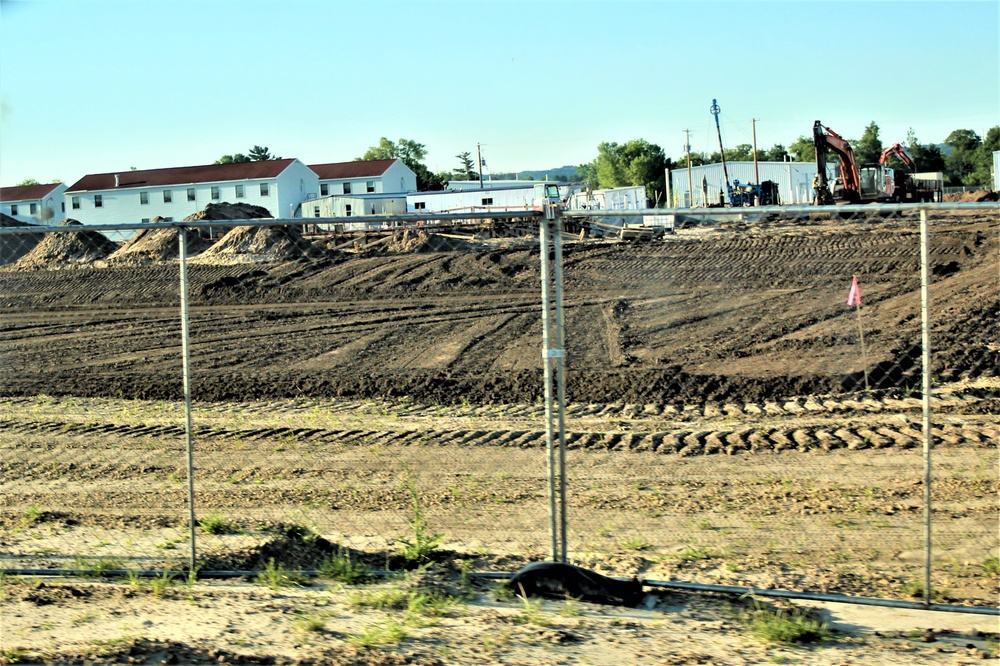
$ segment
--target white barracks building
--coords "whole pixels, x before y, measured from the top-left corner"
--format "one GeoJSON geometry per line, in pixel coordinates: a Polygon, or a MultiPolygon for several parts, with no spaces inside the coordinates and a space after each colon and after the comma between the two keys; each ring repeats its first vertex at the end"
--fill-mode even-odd
{"type": "Polygon", "coordinates": [[[86,175],[65,191],[66,208],[64,216],[88,224],[125,224],[146,222],[158,216],[170,221],[178,221],[205,208],[210,203],[245,203],[264,207],[276,218],[295,216],[302,201],[316,196],[319,184],[317,174],[296,158],[263,161],[131,171],[86,175]]]}

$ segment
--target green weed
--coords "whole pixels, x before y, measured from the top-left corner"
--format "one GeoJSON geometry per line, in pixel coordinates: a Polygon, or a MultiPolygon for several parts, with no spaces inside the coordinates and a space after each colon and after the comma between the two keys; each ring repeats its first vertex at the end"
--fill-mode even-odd
{"type": "Polygon", "coordinates": [[[213,513],[199,520],[199,526],[205,533],[216,535],[237,534],[243,531],[241,527],[237,524],[216,513],[213,513]]]}
{"type": "Polygon", "coordinates": [[[33,504],[26,510],[22,516],[22,525],[26,527],[40,521],[44,514],[39,505],[37,504],[33,504]]]}
{"type": "Polygon", "coordinates": [[[271,589],[275,591],[283,587],[287,587],[301,585],[304,581],[301,574],[289,571],[280,564],[276,564],[275,558],[271,557],[264,569],[258,574],[257,581],[266,585],[271,589]]]}
{"type": "Polygon", "coordinates": [[[412,530],[412,538],[406,539],[396,539],[402,546],[400,553],[410,564],[422,564],[426,562],[431,554],[436,550],[443,540],[443,534],[430,534],[424,512],[421,505],[419,492],[413,475],[408,465],[404,463],[405,478],[404,485],[410,496],[411,504],[411,515],[408,522],[412,530]]]}
{"type": "Polygon", "coordinates": [[[758,604],[754,599],[754,608],[741,614],[740,619],[742,623],[755,637],[766,642],[787,645],[792,645],[820,641],[830,638],[831,634],[826,623],[801,611],[795,610],[789,612],[758,604]]]}
{"type": "Polygon", "coordinates": [[[78,576],[89,578],[97,578],[105,576],[109,571],[119,570],[124,568],[122,561],[116,558],[103,558],[95,560],[88,560],[76,555],[74,559],[74,568],[78,576]]]}
{"type": "Polygon", "coordinates": [[[161,574],[150,579],[149,584],[150,591],[155,598],[163,598],[168,590],[174,585],[175,576],[164,570],[161,574]]]}
{"type": "Polygon", "coordinates": [[[318,570],[321,577],[353,585],[366,582],[369,578],[366,567],[360,563],[353,562],[349,554],[338,553],[327,558],[320,564],[318,570]]]}
{"type": "Polygon", "coordinates": [[[691,562],[718,558],[722,556],[715,550],[696,544],[689,544],[681,552],[676,555],[676,558],[684,562],[691,562]]]}
{"type": "Polygon", "coordinates": [[[326,626],[325,620],[320,616],[312,614],[300,614],[295,623],[295,627],[300,631],[308,633],[316,633],[324,631],[326,626]]]}
{"type": "Polygon", "coordinates": [[[989,577],[995,577],[1000,575],[1000,558],[993,556],[995,557],[990,557],[985,560],[982,566],[985,575],[989,577]]]}
{"type": "Polygon", "coordinates": [[[400,624],[390,619],[386,621],[384,625],[372,625],[367,627],[360,633],[347,636],[346,641],[359,649],[369,649],[376,646],[395,644],[406,638],[407,634],[406,629],[400,624]]]}
{"type": "Polygon", "coordinates": [[[652,544],[639,537],[633,537],[620,542],[621,547],[627,550],[636,551],[641,551],[649,549],[652,544]]]}

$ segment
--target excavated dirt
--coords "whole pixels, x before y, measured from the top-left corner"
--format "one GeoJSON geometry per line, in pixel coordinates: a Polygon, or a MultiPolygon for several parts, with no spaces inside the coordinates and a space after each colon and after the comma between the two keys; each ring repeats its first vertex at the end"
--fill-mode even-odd
{"type": "MultiPolygon", "coordinates": [[[[45,234],[37,233],[26,233],[13,235],[0,235],[0,265],[13,263],[32,250],[43,240],[45,234]]],[[[17,220],[0,212],[0,227],[14,227],[23,228],[33,226],[17,220]]]]}
{"type": "MultiPolygon", "coordinates": [[[[179,258],[180,251],[179,234],[176,228],[167,228],[163,229],[142,229],[119,249],[106,258],[109,263],[149,263],[179,258]]],[[[193,257],[211,245],[209,241],[202,238],[198,230],[192,229],[185,230],[188,256],[193,257]]],[[[153,222],[162,221],[162,218],[153,218],[153,222]]]]}
{"type": "MultiPolygon", "coordinates": [[[[119,246],[101,233],[89,230],[83,230],[76,232],[47,234],[33,249],[22,256],[13,266],[18,270],[53,269],[91,263],[105,258],[117,250],[119,246]]],[[[81,222],[71,219],[66,219],[58,223],[59,226],[80,226],[81,222]]]]}
{"type": "Polygon", "coordinates": [[[458,251],[467,251],[481,248],[465,240],[448,237],[420,230],[408,229],[396,234],[387,246],[387,251],[393,253],[412,253],[458,251]]]}
{"type": "Polygon", "coordinates": [[[326,251],[306,240],[294,227],[235,227],[221,239],[192,261],[196,263],[268,263],[309,259],[318,259],[327,255],[326,251]]]}

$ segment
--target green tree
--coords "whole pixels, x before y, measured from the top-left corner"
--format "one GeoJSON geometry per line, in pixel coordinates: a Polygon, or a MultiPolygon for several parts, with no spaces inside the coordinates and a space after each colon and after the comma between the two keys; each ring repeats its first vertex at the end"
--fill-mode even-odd
{"type": "MultiPolygon", "coordinates": [[[[707,156],[702,153],[694,152],[690,154],[692,167],[707,164],[709,161],[707,156]]],[[[687,168],[688,164],[688,156],[686,152],[685,154],[675,161],[671,167],[673,169],[687,168]]]]}
{"type": "Polygon", "coordinates": [[[790,154],[782,144],[775,144],[774,146],[758,155],[758,159],[762,161],[785,161],[785,158],[790,154]]]}
{"type": "Polygon", "coordinates": [[[944,143],[951,148],[951,153],[945,158],[945,171],[947,184],[954,185],[976,185],[976,153],[982,143],[981,139],[977,133],[972,130],[958,129],[949,134],[944,143]]]}
{"type": "Polygon", "coordinates": [[[883,146],[879,134],[879,127],[873,120],[865,129],[860,140],[852,143],[856,160],[859,165],[869,163],[877,163],[883,150],[883,146]]]}
{"type": "Polygon", "coordinates": [[[30,178],[20,182],[15,185],[18,186],[27,186],[38,185],[40,184],[36,179],[30,178]]]}
{"type": "Polygon", "coordinates": [[[738,144],[733,148],[727,149],[725,153],[727,161],[753,161],[753,148],[751,144],[738,144]]]}
{"type": "Polygon", "coordinates": [[[802,162],[814,162],[816,158],[815,143],[813,137],[799,136],[794,142],[789,145],[788,152],[794,157],[795,161],[802,162]]]}
{"type": "Polygon", "coordinates": [[[456,180],[478,180],[479,176],[478,172],[475,168],[470,152],[462,152],[456,156],[460,163],[460,167],[454,169],[452,178],[456,180]]]}
{"type": "Polygon", "coordinates": [[[270,153],[268,147],[264,147],[256,145],[249,151],[248,156],[250,161],[263,161],[281,159],[281,158],[270,153]]]}
{"type": "Polygon", "coordinates": [[[933,144],[925,145],[920,143],[912,127],[907,134],[905,149],[916,166],[915,169],[918,172],[945,172],[945,159],[943,154],[939,148],[933,144]]]}
{"type": "Polygon", "coordinates": [[[585,173],[589,183],[596,181],[596,187],[601,189],[628,186],[644,186],[648,200],[655,202],[663,198],[665,191],[665,169],[671,164],[660,147],[641,139],[635,139],[622,144],[603,142],[598,146],[598,156],[585,173]]]}
{"type": "Polygon", "coordinates": [[[973,184],[985,187],[992,187],[993,152],[1000,149],[1000,126],[994,126],[988,130],[985,137],[975,151],[973,158],[974,166],[971,179],[973,184]]]}
{"type": "Polygon", "coordinates": [[[224,155],[213,163],[216,164],[224,164],[237,163],[250,162],[251,160],[249,157],[241,153],[230,155],[224,155]]]}
{"type": "Polygon", "coordinates": [[[426,146],[415,141],[401,138],[395,144],[385,137],[381,137],[378,145],[368,148],[362,157],[356,159],[361,160],[398,159],[414,172],[416,176],[418,191],[443,190],[448,179],[448,174],[443,172],[435,174],[422,163],[426,156],[426,146]]]}

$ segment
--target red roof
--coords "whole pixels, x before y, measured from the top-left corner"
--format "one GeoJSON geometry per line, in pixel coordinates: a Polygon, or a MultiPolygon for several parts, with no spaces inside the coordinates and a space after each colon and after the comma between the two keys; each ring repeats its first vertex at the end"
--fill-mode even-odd
{"type": "Polygon", "coordinates": [[[69,188],[68,192],[110,190],[125,188],[166,186],[196,183],[262,179],[278,177],[295,159],[279,159],[274,160],[237,163],[117,172],[86,175],[69,188]],[[118,175],[118,185],[114,180],[118,175]]]}
{"type": "Polygon", "coordinates": [[[8,202],[25,201],[35,201],[40,200],[57,188],[62,183],[58,183],[19,186],[6,187],[0,188],[0,201],[8,202]]]}
{"type": "Polygon", "coordinates": [[[312,165],[308,165],[322,180],[369,177],[383,175],[397,160],[395,159],[382,159],[384,160],[357,161],[312,165]]]}

